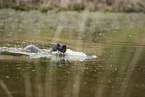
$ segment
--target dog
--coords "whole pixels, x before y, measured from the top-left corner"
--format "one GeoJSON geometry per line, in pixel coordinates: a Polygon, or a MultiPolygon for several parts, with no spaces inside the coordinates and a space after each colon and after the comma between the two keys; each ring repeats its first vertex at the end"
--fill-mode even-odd
{"type": "MultiPolygon", "coordinates": [[[[63,45],[59,43],[55,45],[54,45],[50,52],[56,51],[63,52],[63,55],[66,51],[66,45],[63,45]]],[[[31,52],[32,53],[44,53],[42,50],[37,47],[33,45],[29,45],[24,48],[24,49],[31,52]]]]}
{"type": "Polygon", "coordinates": [[[51,51],[52,52],[54,51],[58,51],[63,52],[63,55],[66,51],[66,47],[67,49],[66,45],[63,45],[59,43],[55,45],[54,45],[51,51]]]}

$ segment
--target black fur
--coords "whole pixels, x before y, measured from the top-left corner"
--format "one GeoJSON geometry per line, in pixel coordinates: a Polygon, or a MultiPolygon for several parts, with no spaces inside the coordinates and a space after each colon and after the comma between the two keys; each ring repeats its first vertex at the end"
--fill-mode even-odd
{"type": "Polygon", "coordinates": [[[59,51],[65,53],[66,51],[66,45],[63,45],[59,43],[55,45],[54,45],[52,49],[52,51],[59,51]]]}

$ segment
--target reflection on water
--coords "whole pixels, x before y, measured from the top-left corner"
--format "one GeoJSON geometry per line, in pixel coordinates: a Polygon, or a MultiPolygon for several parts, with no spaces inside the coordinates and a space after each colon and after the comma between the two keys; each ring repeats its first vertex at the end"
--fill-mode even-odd
{"type": "Polygon", "coordinates": [[[43,57],[39,58],[31,58],[31,59],[24,57],[22,53],[13,53],[0,54],[0,95],[3,97],[118,97],[144,97],[145,83],[145,65],[144,67],[145,59],[145,22],[142,20],[145,20],[145,15],[140,13],[136,14],[137,13],[124,14],[126,13],[97,13],[85,12],[81,13],[75,12],[59,12],[61,13],[50,12],[43,14],[39,12],[35,11],[24,12],[11,10],[12,9],[0,9],[0,47],[15,48],[22,48],[28,45],[34,45],[44,50],[49,50],[54,44],[58,43],[67,44],[69,54],[65,56],[65,60],[63,57],[57,56],[50,58],[43,57]],[[83,59],[83,61],[77,60],[72,59],[77,57],[82,51],[81,55],[85,56],[87,60],[83,59]],[[86,56],[91,56],[96,54],[97,58],[92,59],[86,56]],[[70,52],[73,52],[74,56],[72,57],[70,52]],[[57,59],[59,61],[51,61],[57,59]]]}

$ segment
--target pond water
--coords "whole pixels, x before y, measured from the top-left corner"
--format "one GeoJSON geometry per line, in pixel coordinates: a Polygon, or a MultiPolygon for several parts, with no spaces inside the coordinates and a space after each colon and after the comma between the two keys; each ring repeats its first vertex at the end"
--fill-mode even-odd
{"type": "Polygon", "coordinates": [[[145,14],[139,13],[109,13],[87,12],[77,13],[79,12],[61,12],[57,13],[52,11],[46,13],[42,13],[38,11],[17,11],[10,9],[1,9],[0,12],[0,57],[0,96],[3,97],[145,97],[145,14]],[[34,45],[43,50],[48,50],[53,47],[56,43],[66,44],[68,49],[69,54],[64,57],[57,55],[52,56],[54,57],[39,57],[31,57],[31,54],[28,54],[29,57],[24,56],[22,53],[16,53],[16,50],[12,53],[6,52],[8,53],[2,53],[2,48],[14,49],[18,50],[23,48],[29,45],[34,45]],[[74,57],[70,56],[70,52],[74,54],[74,57]],[[90,58],[83,56],[93,56],[90,58]]]}

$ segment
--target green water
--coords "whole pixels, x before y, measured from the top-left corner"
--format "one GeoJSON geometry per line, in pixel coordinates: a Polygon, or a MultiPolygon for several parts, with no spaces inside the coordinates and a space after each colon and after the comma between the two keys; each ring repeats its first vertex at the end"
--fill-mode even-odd
{"type": "Polygon", "coordinates": [[[0,9],[0,47],[18,47],[22,48],[28,45],[32,44],[42,49],[47,49],[51,48],[54,44],[59,43],[66,44],[69,49],[79,52],[83,52],[89,55],[95,55],[98,57],[95,59],[89,59],[82,61],[68,61],[70,60],[52,61],[51,59],[47,58],[29,59],[18,55],[0,54],[0,97],[144,97],[145,95],[145,27],[145,14],[139,13],[98,13],[84,12],[80,13],[76,12],[64,12],[56,13],[52,11],[46,13],[42,13],[38,11],[27,11],[29,12],[16,11],[9,9],[0,9]]]}

